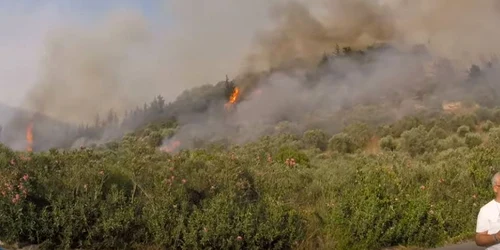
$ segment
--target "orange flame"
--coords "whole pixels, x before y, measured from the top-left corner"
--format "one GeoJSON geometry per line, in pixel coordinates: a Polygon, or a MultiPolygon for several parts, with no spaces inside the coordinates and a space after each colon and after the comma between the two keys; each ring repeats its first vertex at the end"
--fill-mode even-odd
{"type": "Polygon", "coordinates": [[[169,153],[174,151],[176,149],[181,145],[181,142],[177,140],[176,140],[174,141],[173,141],[164,146],[161,147],[160,150],[165,152],[169,152],[169,153]]]}
{"type": "Polygon", "coordinates": [[[26,133],[27,147],[27,151],[31,152],[32,151],[33,141],[33,122],[30,122],[27,128],[26,133]]]}
{"type": "Polygon", "coordinates": [[[233,92],[229,98],[229,100],[225,105],[226,108],[229,108],[236,103],[240,95],[240,89],[237,87],[235,87],[233,91],[233,92]]]}

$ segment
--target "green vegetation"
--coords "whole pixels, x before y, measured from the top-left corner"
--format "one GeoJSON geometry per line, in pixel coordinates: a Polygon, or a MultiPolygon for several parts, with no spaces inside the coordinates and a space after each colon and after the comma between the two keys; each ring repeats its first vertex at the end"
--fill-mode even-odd
{"type": "MultiPolygon", "coordinates": [[[[4,146],[0,146],[0,240],[12,244],[19,242],[38,244],[44,249],[307,249],[379,249],[398,245],[424,247],[436,246],[473,236],[478,209],[492,198],[490,179],[493,173],[500,170],[500,111],[498,98],[484,98],[482,94],[491,94],[492,90],[483,88],[488,69],[482,70],[474,64],[468,80],[453,87],[459,93],[477,93],[455,111],[443,113],[441,104],[444,100],[431,81],[393,92],[393,86],[357,100],[348,99],[322,105],[324,109],[339,104],[330,110],[305,109],[304,114],[297,114],[290,103],[270,124],[262,125],[263,136],[245,143],[231,144],[231,137],[238,136],[239,127],[223,128],[224,139],[207,140],[194,137],[178,143],[192,146],[174,153],[162,152],[160,147],[165,140],[175,138],[191,118],[203,126],[206,121],[223,121],[232,114],[223,107],[236,84],[228,79],[213,86],[207,85],[187,90],[169,104],[159,95],[150,103],[127,112],[121,120],[112,109],[104,119],[97,116],[94,124],[83,124],[75,129],[68,128],[56,149],[46,150],[48,141],[59,131],[43,134],[43,126],[34,127],[36,153],[17,152],[4,146]],[[117,140],[100,141],[109,131],[120,132],[117,140]],[[76,144],[77,139],[90,139],[94,144],[88,148],[76,144]],[[406,112],[402,107],[423,106],[406,112]],[[416,100],[416,105],[409,105],[403,100],[416,100]],[[483,107],[474,109],[475,102],[483,107]]],[[[316,86],[331,87],[347,77],[339,67],[331,67],[337,59],[340,67],[347,56],[367,74],[372,70],[367,65],[377,59],[376,54],[389,48],[372,48],[366,53],[347,49],[335,56],[325,56],[318,68],[309,72],[300,90],[306,91],[316,86]],[[320,81],[333,76],[335,80],[320,81]]],[[[238,82],[249,91],[258,87],[260,76],[238,82]]],[[[361,89],[347,80],[342,88],[361,89]]],[[[17,135],[9,134],[11,141],[17,141],[17,135]]],[[[286,96],[277,99],[288,101],[286,96]]]]}
{"type": "MultiPolygon", "coordinates": [[[[357,123],[332,136],[317,128],[301,134],[278,133],[244,145],[210,144],[205,147],[172,154],[159,151],[155,134],[175,134],[176,123],[165,123],[149,126],[114,143],[101,147],[31,153],[15,152],[5,147],[0,147],[0,193],[0,240],[11,243],[24,242],[39,244],[42,248],[143,249],[177,248],[186,249],[376,249],[397,245],[433,247],[454,239],[466,238],[474,232],[476,217],[479,207],[491,199],[490,177],[499,168],[500,153],[497,149],[500,133],[495,123],[478,119],[472,121],[455,116],[445,126],[440,125],[441,115],[424,122],[407,122],[402,131],[402,121],[380,127],[357,123]],[[368,153],[369,143],[374,140],[377,150],[368,153]],[[377,133],[371,131],[385,131],[386,136],[378,140],[377,133]]],[[[417,121],[419,117],[405,117],[405,121],[417,121]]]]}

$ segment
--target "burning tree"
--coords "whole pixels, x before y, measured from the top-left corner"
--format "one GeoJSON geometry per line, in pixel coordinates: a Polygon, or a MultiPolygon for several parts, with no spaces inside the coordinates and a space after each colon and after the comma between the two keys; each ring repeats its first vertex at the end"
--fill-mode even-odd
{"type": "Polygon", "coordinates": [[[228,102],[225,104],[225,108],[228,110],[237,102],[240,96],[240,89],[238,87],[234,87],[234,89],[232,93],[229,98],[228,102]]]}
{"type": "Polygon", "coordinates": [[[26,130],[26,134],[27,146],[26,150],[29,152],[32,152],[33,148],[33,122],[30,122],[26,130]]]}

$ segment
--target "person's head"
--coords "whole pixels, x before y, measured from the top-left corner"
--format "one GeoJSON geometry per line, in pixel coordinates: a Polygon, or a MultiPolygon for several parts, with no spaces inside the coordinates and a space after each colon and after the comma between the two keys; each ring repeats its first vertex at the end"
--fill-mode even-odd
{"type": "Polygon", "coordinates": [[[491,178],[492,187],[497,196],[500,196],[500,172],[498,172],[491,178]]]}

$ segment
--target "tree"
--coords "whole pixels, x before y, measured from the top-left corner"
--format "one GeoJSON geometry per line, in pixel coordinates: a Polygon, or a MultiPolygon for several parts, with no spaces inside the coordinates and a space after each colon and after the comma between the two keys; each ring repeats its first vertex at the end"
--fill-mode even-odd
{"type": "Polygon", "coordinates": [[[324,53],[318,65],[319,68],[320,66],[320,68],[326,65],[328,65],[329,61],[329,58],[327,54],[325,53],[324,53]]]}
{"type": "Polygon", "coordinates": [[[158,95],[157,98],[158,108],[161,114],[162,113],[164,112],[165,104],[165,99],[160,95],[158,95]]]}
{"type": "Polygon", "coordinates": [[[481,71],[480,67],[474,64],[473,64],[470,69],[469,72],[469,78],[472,79],[479,77],[481,73],[481,71]]]}

